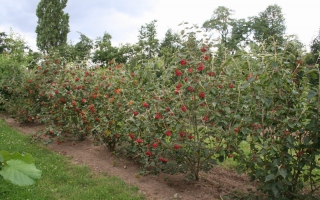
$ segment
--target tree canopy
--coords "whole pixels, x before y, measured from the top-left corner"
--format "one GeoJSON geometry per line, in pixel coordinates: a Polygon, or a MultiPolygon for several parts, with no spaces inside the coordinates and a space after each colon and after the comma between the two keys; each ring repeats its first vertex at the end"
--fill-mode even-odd
{"type": "Polygon", "coordinates": [[[252,18],[253,22],[252,26],[254,33],[254,39],[258,41],[259,42],[267,41],[269,38],[271,36],[280,43],[281,42],[282,42],[284,38],[283,38],[286,28],[285,23],[285,19],[282,12],[282,8],[275,4],[269,6],[262,12],[260,12],[258,16],[252,18]]]}
{"type": "Polygon", "coordinates": [[[211,18],[203,23],[203,29],[204,27],[207,31],[214,30],[219,32],[221,41],[222,44],[227,45],[228,38],[231,32],[231,28],[232,24],[234,21],[233,17],[232,19],[231,17],[234,12],[234,11],[228,8],[223,6],[219,6],[218,8],[214,10],[212,15],[211,18]]]}
{"type": "Polygon", "coordinates": [[[36,12],[38,19],[38,24],[36,28],[37,38],[37,44],[38,48],[42,51],[47,52],[52,48],[53,48],[65,45],[67,42],[67,34],[70,32],[69,27],[69,15],[62,10],[66,7],[67,0],[41,0],[38,5],[36,12]]]}

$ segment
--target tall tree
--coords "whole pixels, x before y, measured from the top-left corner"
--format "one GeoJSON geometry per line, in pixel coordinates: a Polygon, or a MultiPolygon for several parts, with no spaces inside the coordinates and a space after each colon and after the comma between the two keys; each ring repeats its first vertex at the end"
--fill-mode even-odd
{"type": "Polygon", "coordinates": [[[156,25],[155,25],[157,21],[155,20],[154,20],[149,23],[146,24],[140,28],[138,38],[138,46],[140,47],[140,51],[142,58],[143,58],[149,59],[159,55],[159,40],[155,37],[157,36],[156,25]]]}
{"type": "Polygon", "coordinates": [[[181,47],[182,40],[181,39],[178,33],[173,33],[172,29],[168,29],[166,33],[165,32],[165,37],[161,43],[160,46],[160,50],[159,57],[161,57],[164,59],[165,63],[165,64],[169,64],[173,59],[173,55],[179,47],[181,47]]]}
{"type": "Polygon", "coordinates": [[[123,60],[118,58],[118,49],[115,47],[113,47],[111,42],[112,36],[108,33],[105,32],[103,36],[104,37],[98,37],[95,42],[95,50],[92,57],[93,62],[98,62],[102,64],[103,65],[105,65],[110,61],[114,59],[117,61],[115,62],[123,62],[123,60]]]}
{"type": "Polygon", "coordinates": [[[282,13],[282,8],[275,4],[267,7],[265,11],[259,13],[258,17],[253,17],[253,21],[254,39],[258,41],[259,42],[267,41],[267,43],[270,36],[271,36],[280,43],[283,42],[284,38],[284,34],[286,29],[285,23],[285,19],[282,13]]]}
{"type": "Polygon", "coordinates": [[[318,36],[314,38],[310,45],[311,52],[316,55],[319,56],[320,48],[320,28],[319,31],[318,36]]]}
{"type": "Polygon", "coordinates": [[[227,46],[228,38],[230,36],[232,23],[234,22],[234,19],[232,18],[231,17],[234,11],[228,8],[223,6],[219,6],[218,8],[214,10],[212,15],[210,19],[204,22],[203,27],[204,29],[205,27],[206,31],[212,31],[210,30],[217,31],[220,35],[221,43],[225,46],[227,46]]]}
{"type": "Polygon", "coordinates": [[[0,32],[0,54],[4,53],[4,52],[7,48],[7,43],[8,37],[5,32],[0,32]]]}
{"type": "Polygon", "coordinates": [[[317,36],[311,41],[310,46],[310,53],[307,53],[304,58],[304,62],[309,65],[312,65],[317,63],[320,64],[320,28],[319,31],[318,36],[317,36]]]}
{"type": "Polygon", "coordinates": [[[90,57],[90,53],[92,48],[93,48],[93,41],[85,35],[84,34],[79,32],[80,36],[80,40],[75,46],[76,55],[78,58],[79,59],[84,60],[82,59],[88,58],[90,57]]]}
{"type": "Polygon", "coordinates": [[[36,28],[37,38],[37,44],[38,48],[42,51],[47,52],[52,48],[53,48],[65,45],[67,42],[67,34],[70,32],[69,27],[69,15],[63,11],[67,4],[67,0],[41,0],[38,5],[36,12],[38,19],[38,24],[36,28]]]}
{"type": "Polygon", "coordinates": [[[232,27],[232,31],[228,44],[229,49],[234,50],[235,50],[239,49],[239,45],[245,46],[250,42],[251,42],[250,38],[252,31],[252,22],[249,18],[248,20],[244,19],[238,19],[240,20],[235,20],[231,23],[232,27]]]}

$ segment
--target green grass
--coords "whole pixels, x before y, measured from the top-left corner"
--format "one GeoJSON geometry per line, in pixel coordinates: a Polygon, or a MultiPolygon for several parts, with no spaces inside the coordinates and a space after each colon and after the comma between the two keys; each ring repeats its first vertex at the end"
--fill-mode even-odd
{"type": "Polygon", "coordinates": [[[21,134],[7,126],[4,121],[0,119],[0,150],[5,150],[11,152],[19,151],[20,153],[25,152],[32,154],[35,160],[36,167],[42,171],[42,176],[35,185],[24,187],[16,186],[5,180],[0,177],[0,199],[3,200],[7,199],[14,200],[26,199],[35,200],[74,200],[72,199],[80,200],[111,199],[120,200],[136,200],[145,199],[142,195],[138,193],[138,188],[133,186],[128,186],[120,179],[116,177],[99,175],[93,173],[87,166],[71,165],[70,158],[64,157],[56,153],[54,153],[39,145],[30,143],[29,137],[21,134]]]}
{"type": "MultiPolygon", "coordinates": [[[[232,158],[226,158],[223,162],[219,163],[220,166],[230,169],[235,169],[237,166],[237,161],[236,161],[232,158]]],[[[250,151],[250,146],[246,141],[242,141],[240,144],[240,147],[246,155],[248,155],[250,151]]]]}

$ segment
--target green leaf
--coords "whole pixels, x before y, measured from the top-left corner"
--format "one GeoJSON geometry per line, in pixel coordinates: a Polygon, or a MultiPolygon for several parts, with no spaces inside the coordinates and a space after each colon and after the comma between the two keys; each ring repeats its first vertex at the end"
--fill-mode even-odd
{"type": "Polygon", "coordinates": [[[223,162],[225,158],[224,157],[223,155],[222,155],[218,157],[219,162],[223,162]]]}
{"type": "Polygon", "coordinates": [[[279,170],[279,174],[284,178],[286,178],[287,174],[287,173],[286,169],[282,168],[279,170]]]}
{"type": "Polygon", "coordinates": [[[3,162],[3,158],[0,154],[0,163],[3,162]]]}
{"type": "Polygon", "coordinates": [[[304,139],[304,144],[307,145],[310,141],[310,137],[308,136],[307,135],[304,139]]]}
{"type": "Polygon", "coordinates": [[[4,179],[11,181],[12,183],[20,186],[24,186],[31,185],[35,183],[34,179],[37,179],[41,177],[41,171],[36,168],[34,164],[28,164],[20,160],[9,160],[0,172],[0,175],[2,175],[4,179]]]}
{"type": "Polygon", "coordinates": [[[254,75],[250,77],[248,81],[248,83],[254,82],[252,81],[255,80],[256,77],[254,76],[256,75],[254,75]]]}
{"type": "Polygon", "coordinates": [[[275,184],[272,184],[271,189],[275,197],[278,197],[279,191],[275,184]]]}
{"type": "Polygon", "coordinates": [[[2,156],[3,160],[3,162],[6,162],[12,159],[20,160],[26,163],[27,164],[33,164],[34,162],[34,160],[31,154],[27,153],[24,155],[23,155],[18,152],[10,153],[7,151],[2,150],[1,152],[0,150],[0,156],[2,156]]]}
{"type": "Polygon", "coordinates": [[[274,174],[270,174],[266,177],[265,182],[267,182],[275,178],[275,175],[274,174]]]}
{"type": "Polygon", "coordinates": [[[307,96],[307,100],[309,100],[314,97],[317,93],[315,91],[311,90],[310,90],[307,96]]]}
{"type": "Polygon", "coordinates": [[[228,113],[232,112],[231,111],[230,107],[225,107],[224,110],[228,113]]]}
{"type": "Polygon", "coordinates": [[[243,89],[245,89],[249,84],[249,82],[244,83],[243,86],[242,84],[240,88],[243,89]]]}
{"type": "Polygon", "coordinates": [[[182,125],[181,124],[177,124],[176,129],[178,132],[182,127],[182,125]]]}
{"type": "Polygon", "coordinates": [[[274,68],[278,67],[278,64],[275,60],[272,64],[273,69],[274,68]]]}

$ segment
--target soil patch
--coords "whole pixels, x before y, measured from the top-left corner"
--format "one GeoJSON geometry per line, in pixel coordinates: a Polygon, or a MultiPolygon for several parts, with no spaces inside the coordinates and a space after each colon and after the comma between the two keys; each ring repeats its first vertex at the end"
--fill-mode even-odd
{"type": "MultiPolygon", "coordinates": [[[[127,159],[115,155],[104,146],[94,146],[90,139],[86,139],[85,141],[78,141],[75,143],[71,141],[67,141],[60,144],[54,143],[48,145],[48,148],[65,156],[71,156],[74,163],[86,165],[96,172],[119,177],[128,184],[132,184],[138,187],[140,192],[144,194],[150,200],[160,200],[179,199],[188,200],[199,199],[203,200],[222,199],[221,197],[231,192],[240,194],[248,191],[249,190],[254,190],[254,186],[246,175],[239,175],[234,171],[217,166],[208,173],[201,173],[201,181],[185,181],[182,174],[174,175],[163,174],[142,176],[137,175],[140,170],[139,165],[127,159]]],[[[45,125],[33,124],[22,124],[18,123],[13,119],[0,113],[0,118],[2,118],[12,127],[25,134],[31,134],[37,131],[44,129],[45,125]]]]}

